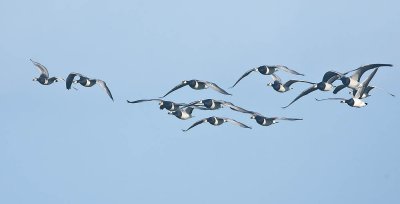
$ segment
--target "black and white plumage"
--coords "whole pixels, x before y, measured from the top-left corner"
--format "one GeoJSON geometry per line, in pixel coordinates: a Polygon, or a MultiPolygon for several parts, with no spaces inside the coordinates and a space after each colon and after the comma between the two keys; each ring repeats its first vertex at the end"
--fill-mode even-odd
{"type": "Polygon", "coordinates": [[[85,76],[81,74],[74,72],[73,72],[69,74],[66,80],[66,88],[69,90],[71,87],[73,83],[78,83],[85,87],[91,87],[96,84],[97,84],[107,93],[110,98],[114,101],[114,100],[110,91],[108,87],[104,81],[97,79],[92,79],[85,76]],[[78,80],[74,80],[74,78],[79,75],[79,79],[78,80]]]}
{"type": "Polygon", "coordinates": [[[62,81],[60,80],[66,81],[62,78],[56,77],[49,77],[49,73],[47,68],[43,65],[30,59],[30,60],[35,66],[39,71],[40,72],[40,76],[36,78],[33,78],[33,81],[38,81],[40,84],[45,85],[49,85],[55,82],[62,81]]]}
{"type": "Polygon", "coordinates": [[[367,71],[375,68],[387,66],[387,67],[391,67],[394,65],[390,64],[367,64],[369,65],[365,65],[358,68],[342,74],[341,78],[339,79],[342,81],[342,85],[337,86],[334,90],[333,93],[336,94],[343,89],[347,87],[355,91],[356,91],[361,84],[360,80],[363,74],[367,71]],[[354,71],[355,71],[352,75],[348,77],[346,76],[345,75],[353,71],[354,71]]]}
{"type": "Polygon", "coordinates": [[[188,85],[193,89],[198,90],[204,89],[211,88],[216,91],[223,94],[228,95],[232,95],[221,88],[216,84],[212,82],[204,81],[193,79],[191,80],[186,80],[182,81],[179,85],[176,86],[168,92],[163,96],[160,98],[164,98],[165,97],[174,91],[188,85]]]}
{"type": "Polygon", "coordinates": [[[201,100],[197,100],[186,105],[188,106],[198,108],[203,108],[206,110],[215,110],[223,107],[226,106],[232,109],[233,110],[241,112],[245,111],[246,110],[242,108],[233,104],[233,103],[221,100],[209,99],[205,99],[201,100]]]}
{"type": "Polygon", "coordinates": [[[187,131],[196,126],[203,123],[207,122],[211,124],[211,125],[218,126],[226,122],[230,122],[231,123],[239,126],[244,128],[248,128],[250,129],[252,128],[244,124],[233,119],[221,117],[212,116],[212,117],[205,118],[196,122],[190,126],[190,127],[185,130],[181,130],[183,131],[187,131]]]}
{"type": "Polygon", "coordinates": [[[324,74],[322,81],[318,83],[314,83],[312,86],[305,90],[301,93],[290,103],[286,106],[285,106],[281,108],[286,108],[302,97],[316,90],[326,91],[330,91],[334,87],[332,83],[338,79],[342,76],[342,74],[335,71],[329,71],[324,74]]]}
{"type": "Polygon", "coordinates": [[[367,103],[361,100],[367,90],[368,92],[371,90],[368,90],[369,84],[372,79],[378,70],[380,68],[375,68],[374,70],[368,77],[365,81],[361,83],[359,87],[358,86],[357,91],[353,97],[349,99],[341,98],[334,98],[320,99],[316,99],[317,101],[332,100],[340,100],[341,103],[345,103],[350,106],[353,107],[359,108],[363,107],[367,105],[367,103]]]}
{"type": "Polygon", "coordinates": [[[159,99],[143,99],[141,100],[131,101],[127,100],[128,103],[138,103],[152,101],[158,101],[159,103],[159,107],[162,111],[165,107],[165,109],[171,111],[175,111],[184,106],[188,104],[182,103],[176,103],[171,101],[167,101],[159,99]]]}
{"type": "Polygon", "coordinates": [[[250,119],[255,119],[258,124],[264,126],[270,126],[270,125],[278,123],[278,120],[286,120],[291,121],[302,120],[304,119],[296,118],[278,117],[266,117],[259,113],[251,111],[249,111],[245,112],[251,115],[250,119]]]}
{"type": "Polygon", "coordinates": [[[304,75],[297,72],[288,68],[288,67],[281,65],[264,65],[256,68],[251,69],[244,73],[235,83],[231,88],[235,87],[243,78],[247,76],[251,73],[254,72],[258,72],[264,75],[270,75],[274,73],[279,70],[281,70],[292,74],[305,76],[304,75]]]}
{"type": "Polygon", "coordinates": [[[303,83],[314,84],[314,83],[302,80],[290,80],[285,83],[283,83],[281,79],[276,75],[275,74],[271,74],[272,79],[273,77],[273,82],[267,84],[268,86],[272,86],[273,89],[278,92],[283,93],[289,91],[291,89],[290,86],[295,83],[299,82],[303,83]]]}
{"type": "Polygon", "coordinates": [[[173,115],[182,120],[186,120],[191,118],[193,117],[192,114],[194,108],[192,107],[188,107],[184,108],[179,108],[173,111],[170,111],[167,113],[173,115]]]}

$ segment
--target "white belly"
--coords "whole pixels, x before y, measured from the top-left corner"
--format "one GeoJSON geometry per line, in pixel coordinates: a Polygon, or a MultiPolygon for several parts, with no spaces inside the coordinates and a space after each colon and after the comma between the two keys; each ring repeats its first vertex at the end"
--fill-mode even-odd
{"type": "Polygon", "coordinates": [[[85,86],[90,86],[91,84],[90,80],[86,80],[85,86]]]}
{"type": "Polygon", "coordinates": [[[359,87],[360,83],[355,80],[351,79],[350,78],[350,82],[348,86],[349,88],[356,89],[359,87]]]}
{"type": "Polygon", "coordinates": [[[323,91],[328,91],[332,90],[333,86],[332,84],[326,83],[325,82],[325,87],[323,91]]]}
{"type": "Polygon", "coordinates": [[[281,84],[278,90],[278,92],[285,92],[288,90],[282,85],[281,84]]]}
{"type": "Polygon", "coordinates": [[[355,98],[353,98],[354,102],[353,108],[354,107],[358,107],[358,108],[366,106],[366,103],[363,101],[359,99],[355,98]]]}
{"type": "Polygon", "coordinates": [[[186,112],[182,112],[182,115],[180,119],[185,120],[191,118],[191,115],[186,112]]]}

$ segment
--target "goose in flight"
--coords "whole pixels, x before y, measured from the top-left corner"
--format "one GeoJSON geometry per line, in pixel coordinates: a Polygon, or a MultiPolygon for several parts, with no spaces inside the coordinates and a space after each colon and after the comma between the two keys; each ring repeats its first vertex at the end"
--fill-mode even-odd
{"type": "Polygon", "coordinates": [[[359,108],[363,107],[367,105],[368,104],[361,100],[362,97],[365,93],[370,82],[378,70],[380,68],[375,68],[373,72],[369,75],[367,79],[363,82],[362,83],[357,90],[356,94],[351,98],[350,99],[340,98],[334,98],[320,99],[316,99],[317,101],[332,100],[340,100],[341,103],[345,103],[350,106],[359,108]]]}
{"type": "Polygon", "coordinates": [[[281,65],[272,65],[274,66],[268,65],[264,65],[256,68],[251,69],[244,73],[235,83],[231,88],[235,87],[243,78],[247,76],[251,73],[254,72],[258,72],[264,75],[270,75],[274,73],[279,70],[281,70],[292,74],[305,76],[303,75],[305,74],[301,74],[293,70],[292,70],[285,66],[281,65]]]}
{"type": "Polygon", "coordinates": [[[132,104],[144,102],[153,101],[158,101],[159,103],[159,107],[162,111],[165,107],[165,109],[171,111],[175,111],[177,110],[183,106],[188,105],[184,103],[176,103],[171,101],[167,101],[159,99],[143,99],[141,100],[131,101],[127,100],[128,103],[132,103],[132,104]]]}
{"type": "Polygon", "coordinates": [[[192,107],[187,107],[185,108],[179,108],[173,111],[169,111],[168,114],[173,115],[182,120],[186,120],[191,118],[193,117],[192,114],[194,108],[192,107]]]}
{"type": "Polygon", "coordinates": [[[105,82],[101,80],[97,79],[91,79],[81,74],[74,72],[73,72],[69,74],[66,80],[66,88],[69,90],[71,87],[72,83],[78,83],[85,87],[91,87],[96,84],[103,88],[103,89],[113,101],[115,101],[114,100],[110,91],[105,82]],[[79,78],[78,80],[74,80],[75,76],[79,76],[79,78]]]}
{"type": "Polygon", "coordinates": [[[327,91],[331,91],[334,86],[331,84],[335,81],[341,77],[341,74],[335,71],[329,71],[324,74],[322,81],[318,83],[314,83],[312,86],[305,90],[299,95],[290,103],[286,106],[285,106],[281,108],[286,108],[302,97],[316,90],[327,91]]]}
{"type": "Polygon", "coordinates": [[[45,85],[49,85],[53,83],[53,82],[57,82],[61,80],[66,81],[62,78],[54,77],[49,77],[49,73],[46,67],[43,65],[30,59],[30,60],[36,67],[39,71],[40,72],[40,76],[36,78],[33,78],[33,81],[38,81],[40,84],[45,85]]]}
{"type": "Polygon", "coordinates": [[[204,99],[202,100],[198,100],[190,103],[186,105],[186,106],[198,108],[200,107],[205,109],[206,110],[215,110],[223,107],[226,106],[236,111],[242,112],[246,111],[246,110],[229,102],[221,100],[209,99],[204,99]]]}
{"type": "Polygon", "coordinates": [[[185,132],[198,125],[207,122],[211,124],[211,125],[218,126],[226,122],[230,122],[231,123],[239,126],[245,128],[247,128],[251,129],[252,128],[244,124],[233,119],[221,117],[217,117],[213,116],[211,117],[205,118],[196,122],[190,126],[190,127],[185,130],[181,130],[185,132]]]}
{"type": "Polygon", "coordinates": [[[264,126],[269,126],[278,123],[278,120],[286,120],[291,121],[302,120],[304,119],[296,118],[278,117],[266,117],[262,115],[259,113],[251,111],[247,111],[246,113],[251,114],[251,119],[255,119],[258,124],[264,126]]]}
{"type": "Polygon", "coordinates": [[[340,79],[342,81],[342,85],[337,86],[334,90],[333,93],[336,94],[343,89],[347,87],[355,91],[357,91],[358,88],[361,84],[360,80],[362,75],[367,71],[371,69],[372,69],[385,66],[390,67],[394,66],[391,64],[369,64],[360,67],[354,70],[352,70],[343,74],[342,75],[340,79]],[[348,73],[353,71],[355,71],[350,77],[344,76],[348,73]]]}
{"type": "Polygon", "coordinates": [[[163,96],[160,98],[164,98],[165,97],[174,91],[188,85],[193,89],[198,90],[204,89],[211,88],[216,91],[223,94],[228,95],[232,95],[221,88],[216,84],[211,82],[193,79],[191,80],[186,80],[182,81],[179,85],[176,86],[168,92],[163,96]]]}
{"type": "Polygon", "coordinates": [[[314,83],[306,81],[300,80],[290,80],[285,83],[283,83],[281,79],[276,75],[275,74],[271,74],[272,79],[273,77],[273,82],[268,83],[267,86],[272,86],[273,89],[278,92],[283,93],[289,91],[291,89],[290,86],[295,83],[299,82],[312,84],[314,83]]]}

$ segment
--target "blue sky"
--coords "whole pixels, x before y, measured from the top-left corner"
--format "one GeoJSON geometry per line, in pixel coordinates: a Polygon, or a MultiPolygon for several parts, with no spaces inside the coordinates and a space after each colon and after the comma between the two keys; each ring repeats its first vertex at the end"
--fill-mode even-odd
{"type": "MultiPolygon", "coordinates": [[[[296,79],[319,81],[327,70],[347,71],[368,63],[392,63],[394,67],[380,69],[371,83],[399,95],[398,89],[400,30],[399,2],[393,1],[110,1],[49,1],[0,1],[0,52],[3,73],[1,82],[0,171],[0,203],[250,203],[400,203],[400,140],[398,134],[399,100],[376,90],[366,101],[370,104],[362,109],[351,108],[336,101],[316,102],[314,98],[330,97],[331,93],[316,92],[304,97],[287,109],[281,109],[309,85],[296,83],[292,91],[281,95],[265,85],[271,78],[254,73],[245,78],[233,89],[228,90],[234,96],[225,96],[211,90],[195,91],[185,87],[169,95],[166,99],[184,103],[205,98],[223,99],[268,116],[300,117],[305,120],[293,122],[285,121],[270,127],[259,126],[246,115],[224,109],[216,111],[194,111],[195,119],[181,121],[159,109],[156,102],[127,105],[126,100],[160,97],[182,80],[195,79],[212,81],[224,88],[231,86],[246,70],[261,65],[283,64],[307,75],[303,78],[282,72],[278,73],[283,80],[296,79]],[[47,66],[51,75],[65,77],[73,71],[106,81],[115,99],[114,104],[99,87],[86,88],[78,87],[80,91],[66,90],[63,83],[45,86],[31,81],[39,74],[29,60],[31,58],[47,66]],[[203,124],[185,133],[181,131],[196,121],[212,115],[230,117],[253,127],[251,131],[227,123],[219,127],[203,124]]],[[[341,96],[348,97],[344,90],[341,96]]]]}

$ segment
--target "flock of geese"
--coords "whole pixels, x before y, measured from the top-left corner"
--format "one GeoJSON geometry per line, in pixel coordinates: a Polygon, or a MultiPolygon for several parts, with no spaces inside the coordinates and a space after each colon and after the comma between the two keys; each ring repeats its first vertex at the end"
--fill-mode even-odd
{"type": "MultiPolygon", "coordinates": [[[[345,103],[350,106],[360,108],[368,105],[362,99],[370,96],[370,91],[377,87],[369,85],[372,79],[380,67],[392,67],[392,64],[368,64],[343,73],[336,71],[329,71],[324,74],[321,82],[316,83],[302,80],[290,80],[284,83],[275,73],[280,70],[295,75],[305,76],[304,75],[285,66],[279,65],[273,66],[265,65],[251,69],[246,72],[235,82],[231,88],[235,87],[240,81],[253,72],[258,72],[261,74],[271,76],[272,81],[266,85],[271,86],[275,91],[282,93],[292,90],[291,86],[296,83],[306,83],[312,85],[302,92],[292,101],[287,105],[281,108],[286,108],[292,105],[294,102],[316,90],[325,91],[331,91],[335,94],[346,88],[350,89],[351,98],[334,98],[316,99],[317,101],[334,100],[340,100],[341,103],[345,103]],[[364,81],[361,81],[362,74],[370,70],[373,70],[364,81]],[[340,85],[334,85],[334,81],[341,81],[340,85]]],[[[175,91],[184,87],[188,86],[194,90],[211,89],[225,95],[232,95],[213,82],[191,79],[193,80],[184,80],[161,97],[152,99],[146,99],[131,101],[127,100],[128,103],[133,104],[152,101],[157,101],[161,110],[166,109],[169,114],[173,115],[182,120],[186,120],[192,118],[192,113],[194,109],[205,110],[215,110],[228,106],[231,110],[251,115],[251,119],[255,119],[258,124],[264,126],[268,126],[276,123],[280,120],[294,121],[303,119],[298,118],[276,117],[266,117],[259,113],[245,109],[227,101],[211,99],[205,99],[194,101],[190,103],[178,103],[171,101],[164,100],[162,99],[175,91]]],[[[72,88],[76,90],[78,89],[72,85],[79,84],[84,87],[91,87],[97,84],[105,91],[110,98],[114,101],[111,91],[103,80],[90,78],[79,73],[73,72],[68,75],[66,79],[58,77],[50,77],[47,68],[41,64],[32,60],[31,61],[40,72],[40,76],[32,80],[44,85],[49,85],[55,82],[64,81],[68,90],[72,88]]],[[[189,127],[182,131],[187,131],[196,126],[207,122],[212,125],[217,126],[228,122],[243,128],[251,128],[251,127],[233,119],[224,117],[211,116],[200,120],[194,123],[189,127]]],[[[386,92],[394,97],[396,95],[386,92]]]]}

